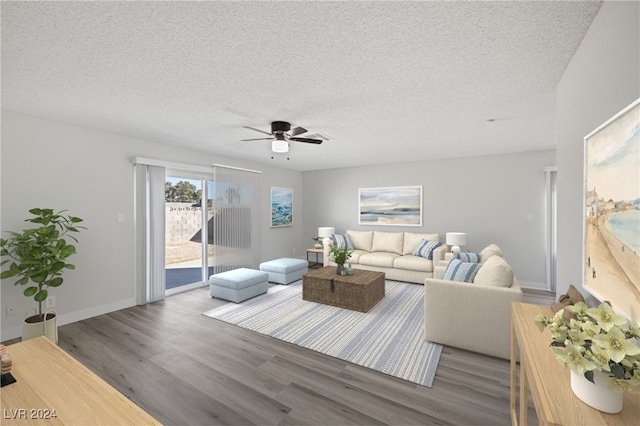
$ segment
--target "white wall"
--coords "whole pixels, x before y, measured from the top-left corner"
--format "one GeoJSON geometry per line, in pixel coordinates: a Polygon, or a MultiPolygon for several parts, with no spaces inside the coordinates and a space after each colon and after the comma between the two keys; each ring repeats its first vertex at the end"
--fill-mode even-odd
{"type": "Polygon", "coordinates": [[[479,251],[489,243],[497,243],[503,250],[522,286],[545,289],[545,182],[544,167],[557,164],[555,149],[525,153],[384,165],[310,172],[304,173],[305,222],[304,236],[309,238],[316,233],[318,226],[335,226],[338,233],[347,229],[439,233],[442,241],[447,231],[467,232],[467,251],[479,251]],[[423,224],[422,228],[389,226],[358,226],[358,188],[423,185],[423,224]],[[528,215],[532,216],[532,221],[527,220],[528,215]]]}
{"type": "Polygon", "coordinates": [[[581,45],[568,66],[557,88],[558,207],[558,259],[557,294],[566,293],[569,285],[582,286],[583,186],[583,163],[584,137],[640,96],[640,3],[606,1],[592,24],[581,45]]]}
{"type": "MultiPolygon", "coordinates": [[[[2,231],[23,229],[27,227],[23,221],[32,207],[44,207],[69,210],[71,214],[83,218],[88,229],[79,234],[78,254],[71,259],[78,269],[64,273],[64,285],[51,291],[56,295],[60,324],[68,323],[135,304],[134,280],[133,167],[131,157],[137,156],[209,167],[213,162],[262,171],[262,201],[264,208],[261,238],[261,261],[285,256],[304,257],[302,230],[303,205],[302,200],[302,173],[273,166],[254,164],[237,159],[232,159],[54,121],[37,118],[2,110],[1,180],[1,207],[2,231]],[[269,190],[271,186],[294,188],[294,227],[269,229],[269,190]],[[118,223],[115,216],[123,212],[126,221],[118,223]]],[[[0,296],[2,311],[2,340],[20,336],[23,313],[38,305],[22,295],[23,287],[15,287],[12,279],[2,281],[0,296]],[[9,317],[5,316],[6,305],[15,307],[16,315],[9,317]]]]}

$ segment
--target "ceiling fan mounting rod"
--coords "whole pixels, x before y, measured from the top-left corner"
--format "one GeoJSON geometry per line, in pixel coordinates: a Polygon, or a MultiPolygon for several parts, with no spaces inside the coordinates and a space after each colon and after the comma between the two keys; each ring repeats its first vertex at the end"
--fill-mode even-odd
{"type": "Polygon", "coordinates": [[[272,133],[275,134],[288,132],[291,128],[290,123],[281,121],[275,121],[271,123],[272,133]]]}

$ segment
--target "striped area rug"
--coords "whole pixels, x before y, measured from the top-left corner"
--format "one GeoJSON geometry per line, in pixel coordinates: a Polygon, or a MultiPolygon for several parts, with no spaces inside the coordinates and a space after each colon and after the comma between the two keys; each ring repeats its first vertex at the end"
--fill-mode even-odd
{"type": "Polygon", "coordinates": [[[230,303],[203,313],[203,315],[216,319],[362,366],[369,368],[427,387],[431,387],[442,349],[441,345],[423,340],[424,317],[423,286],[386,280],[385,297],[367,313],[358,312],[302,300],[302,280],[287,286],[271,286],[268,293],[248,300],[240,304],[230,303]]]}

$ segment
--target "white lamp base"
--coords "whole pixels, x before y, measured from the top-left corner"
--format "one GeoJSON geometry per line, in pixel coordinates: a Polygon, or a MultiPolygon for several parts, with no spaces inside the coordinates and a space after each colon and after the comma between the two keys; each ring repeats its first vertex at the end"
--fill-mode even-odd
{"type": "Polygon", "coordinates": [[[461,247],[456,245],[451,247],[451,251],[452,253],[459,252],[461,251],[461,247]]]}

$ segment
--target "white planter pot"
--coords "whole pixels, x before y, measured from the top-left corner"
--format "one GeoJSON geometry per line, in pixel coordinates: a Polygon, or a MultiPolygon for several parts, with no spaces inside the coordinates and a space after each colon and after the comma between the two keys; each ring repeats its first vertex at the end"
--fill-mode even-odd
{"type": "Polygon", "coordinates": [[[31,316],[24,319],[23,324],[23,328],[22,339],[23,341],[45,335],[48,339],[57,344],[58,340],[57,319],[57,314],[53,311],[49,311],[45,313],[46,320],[38,322],[27,322],[31,316]]]}
{"type": "Polygon", "coordinates": [[[571,378],[570,379],[572,392],[581,400],[588,405],[600,411],[607,413],[619,413],[623,407],[623,393],[613,391],[608,388],[606,382],[606,376],[603,372],[594,371],[594,378],[595,384],[587,380],[583,375],[579,375],[571,371],[571,378]]]}

